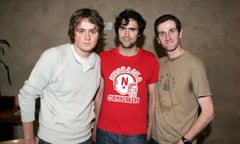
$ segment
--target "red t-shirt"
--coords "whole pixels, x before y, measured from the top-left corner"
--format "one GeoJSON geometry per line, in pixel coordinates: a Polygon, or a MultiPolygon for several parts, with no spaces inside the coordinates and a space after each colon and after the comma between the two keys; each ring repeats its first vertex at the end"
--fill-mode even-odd
{"type": "Polygon", "coordinates": [[[146,134],[147,126],[148,102],[148,84],[154,83],[158,81],[159,64],[156,58],[153,53],[147,51],[140,48],[138,52],[135,56],[128,57],[120,55],[117,48],[110,49],[112,50],[100,52],[101,62],[101,70],[102,76],[104,80],[104,89],[102,105],[98,121],[97,127],[103,130],[114,133],[119,134],[127,135],[146,134]]]}

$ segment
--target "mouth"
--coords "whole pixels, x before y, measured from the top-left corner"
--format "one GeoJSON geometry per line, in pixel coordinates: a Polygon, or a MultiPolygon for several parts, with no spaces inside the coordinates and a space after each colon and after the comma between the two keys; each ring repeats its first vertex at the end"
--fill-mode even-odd
{"type": "Polygon", "coordinates": [[[165,42],[167,43],[165,44],[170,44],[174,42],[175,41],[169,40],[165,42]]]}
{"type": "Polygon", "coordinates": [[[123,38],[124,43],[125,42],[128,42],[132,40],[128,38],[123,38]]]}
{"type": "Polygon", "coordinates": [[[90,45],[92,43],[84,43],[84,45],[90,45]]]}

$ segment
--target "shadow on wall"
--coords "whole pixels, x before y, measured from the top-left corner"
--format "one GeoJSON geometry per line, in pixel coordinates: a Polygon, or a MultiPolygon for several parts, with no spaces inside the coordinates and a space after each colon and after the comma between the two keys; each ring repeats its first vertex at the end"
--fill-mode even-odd
{"type": "Polygon", "coordinates": [[[209,137],[212,132],[211,124],[209,124],[197,137],[197,144],[204,144],[206,139],[209,137]]]}
{"type": "Polygon", "coordinates": [[[167,55],[164,49],[161,45],[159,45],[156,39],[153,39],[153,41],[154,49],[156,53],[158,58],[163,58],[161,57],[167,56],[167,55]]]}
{"type": "Polygon", "coordinates": [[[144,44],[145,44],[146,36],[143,34],[141,38],[137,41],[137,47],[143,48],[144,44]]]}
{"type": "Polygon", "coordinates": [[[105,40],[106,42],[105,36],[103,38],[99,39],[99,41],[97,45],[94,49],[94,53],[95,52],[99,54],[102,50],[103,52],[105,45],[106,47],[106,43],[105,40]]]}

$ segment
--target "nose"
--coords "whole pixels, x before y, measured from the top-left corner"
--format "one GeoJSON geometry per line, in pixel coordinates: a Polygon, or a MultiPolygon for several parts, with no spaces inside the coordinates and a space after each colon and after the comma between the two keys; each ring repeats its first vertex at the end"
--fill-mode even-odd
{"type": "Polygon", "coordinates": [[[86,40],[90,40],[91,39],[91,35],[90,32],[86,32],[85,34],[85,38],[86,40]]]}
{"type": "Polygon", "coordinates": [[[124,35],[125,37],[129,36],[129,29],[125,29],[124,35]]]}
{"type": "Polygon", "coordinates": [[[168,40],[170,39],[170,33],[165,33],[165,39],[168,40]]]}

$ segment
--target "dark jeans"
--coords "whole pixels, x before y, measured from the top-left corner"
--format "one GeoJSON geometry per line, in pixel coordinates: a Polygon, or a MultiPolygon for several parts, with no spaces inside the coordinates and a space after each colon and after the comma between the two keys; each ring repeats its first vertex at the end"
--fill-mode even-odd
{"type": "Polygon", "coordinates": [[[101,130],[102,129],[97,129],[96,138],[96,144],[147,144],[147,136],[145,135],[135,135],[131,136],[127,135],[121,135],[115,134],[101,130]]]}
{"type": "Polygon", "coordinates": [[[151,138],[150,143],[151,144],[160,144],[158,142],[151,138]]]}
{"type": "MultiPolygon", "coordinates": [[[[39,138],[39,144],[52,144],[50,143],[45,141],[39,138]]],[[[91,138],[86,141],[78,144],[92,144],[91,139],[91,138]]]]}
{"type": "MultiPolygon", "coordinates": [[[[161,144],[159,143],[153,139],[151,137],[150,144],[161,144]]],[[[187,143],[186,142],[186,144],[187,144],[187,143]]],[[[191,144],[191,143],[190,142],[190,144],[191,144]]]]}

